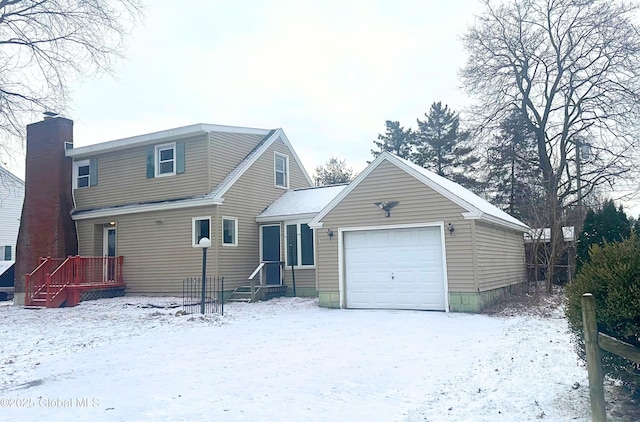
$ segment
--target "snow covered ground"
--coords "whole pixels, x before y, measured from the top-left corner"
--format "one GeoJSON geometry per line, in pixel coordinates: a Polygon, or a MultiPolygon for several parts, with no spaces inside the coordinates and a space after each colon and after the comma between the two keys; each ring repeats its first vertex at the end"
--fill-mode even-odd
{"type": "Polygon", "coordinates": [[[181,308],[163,308],[181,299],[169,298],[126,297],[84,302],[74,308],[29,310],[14,306],[0,306],[0,420],[95,421],[175,421],[184,420],[257,421],[589,421],[587,370],[578,362],[561,309],[553,311],[551,317],[520,316],[506,317],[433,312],[334,310],[318,308],[315,299],[278,299],[256,304],[227,304],[224,316],[174,315],[181,308]]]}

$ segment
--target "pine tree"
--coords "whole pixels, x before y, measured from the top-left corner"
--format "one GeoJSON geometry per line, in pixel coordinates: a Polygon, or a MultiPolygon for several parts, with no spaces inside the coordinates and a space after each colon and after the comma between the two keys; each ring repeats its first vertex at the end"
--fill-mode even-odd
{"type": "Polygon", "coordinates": [[[616,208],[613,200],[606,200],[601,209],[596,210],[590,209],[587,213],[579,239],[576,250],[578,267],[585,263],[589,258],[588,254],[589,248],[592,244],[602,245],[606,242],[617,242],[629,237],[631,232],[631,223],[628,218],[622,207],[616,208]]]}
{"type": "Polygon", "coordinates": [[[410,128],[406,130],[402,127],[398,121],[392,121],[388,120],[385,122],[386,130],[385,134],[378,134],[378,141],[374,140],[374,144],[378,147],[378,150],[371,150],[372,156],[377,157],[382,151],[388,151],[402,158],[409,160],[411,159],[412,151],[412,146],[414,134],[410,128]]]}
{"type": "Polygon", "coordinates": [[[511,114],[501,122],[499,132],[492,140],[487,152],[486,162],[488,171],[486,180],[491,202],[513,216],[526,222],[535,224],[533,221],[535,208],[542,197],[543,193],[541,172],[536,164],[537,155],[537,146],[534,135],[521,117],[520,112],[516,111],[511,114]]]}
{"type": "Polygon", "coordinates": [[[345,160],[339,160],[335,157],[331,157],[329,161],[322,166],[317,166],[315,169],[315,173],[314,178],[316,186],[325,186],[350,182],[354,177],[354,173],[352,168],[347,167],[345,160]]]}
{"type": "Polygon", "coordinates": [[[422,121],[418,119],[418,130],[415,137],[416,151],[413,155],[413,162],[442,176],[450,179],[470,189],[477,190],[482,185],[471,176],[474,171],[474,166],[480,158],[473,154],[474,149],[466,144],[470,133],[460,130],[458,114],[449,109],[445,104],[444,108],[441,102],[433,102],[428,114],[425,114],[426,120],[422,121]]]}

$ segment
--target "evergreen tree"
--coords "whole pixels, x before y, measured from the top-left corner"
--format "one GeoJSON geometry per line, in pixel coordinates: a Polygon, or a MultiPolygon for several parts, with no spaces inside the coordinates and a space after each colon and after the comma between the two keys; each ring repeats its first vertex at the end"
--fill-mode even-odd
{"type": "Polygon", "coordinates": [[[346,166],[346,160],[339,160],[335,157],[331,157],[329,161],[322,166],[317,166],[315,169],[315,173],[314,178],[316,186],[325,186],[350,182],[354,177],[354,173],[352,169],[346,166]]]}
{"type": "Polygon", "coordinates": [[[402,158],[409,160],[411,159],[412,151],[412,147],[414,134],[410,128],[406,130],[402,127],[398,121],[392,121],[388,120],[385,122],[386,128],[386,132],[383,134],[378,134],[378,141],[374,140],[374,144],[377,146],[378,150],[371,150],[372,156],[377,157],[382,151],[388,151],[402,158]]]}
{"type": "Polygon", "coordinates": [[[588,260],[589,256],[588,252],[591,245],[595,244],[599,245],[603,245],[605,241],[610,243],[620,241],[630,236],[631,230],[631,223],[621,205],[617,210],[613,200],[608,200],[603,204],[602,208],[597,210],[589,209],[586,216],[576,249],[577,257],[577,264],[579,269],[588,260]]]}
{"type": "Polygon", "coordinates": [[[536,163],[537,146],[534,135],[526,124],[519,111],[515,111],[501,122],[499,132],[492,140],[491,144],[487,149],[487,183],[491,198],[491,202],[513,216],[531,224],[535,224],[533,221],[535,208],[542,198],[543,192],[541,172],[536,163]]]}
{"type": "Polygon", "coordinates": [[[418,119],[418,128],[415,141],[416,151],[413,156],[413,162],[442,176],[450,179],[470,189],[477,190],[481,184],[470,176],[474,171],[474,166],[480,158],[473,154],[473,148],[467,145],[468,132],[461,130],[459,126],[459,118],[458,114],[449,109],[445,104],[444,108],[441,102],[434,102],[431,107],[428,114],[425,114],[426,120],[422,121],[418,119]]]}

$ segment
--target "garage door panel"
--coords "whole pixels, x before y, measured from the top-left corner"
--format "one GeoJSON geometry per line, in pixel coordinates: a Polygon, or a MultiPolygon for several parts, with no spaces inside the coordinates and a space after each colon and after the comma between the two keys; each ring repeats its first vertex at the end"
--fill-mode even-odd
{"type": "Polygon", "coordinates": [[[441,248],[441,232],[439,227],[412,229],[381,230],[346,232],[344,238],[344,254],[347,307],[352,308],[421,309],[430,310],[445,310],[444,272],[441,248]]]}

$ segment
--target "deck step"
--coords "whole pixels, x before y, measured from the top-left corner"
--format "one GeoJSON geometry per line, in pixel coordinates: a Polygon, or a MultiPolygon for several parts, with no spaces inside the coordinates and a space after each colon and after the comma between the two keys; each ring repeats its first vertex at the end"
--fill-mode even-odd
{"type": "Polygon", "coordinates": [[[230,298],[226,300],[228,301],[226,302],[233,302],[246,303],[250,303],[251,301],[251,299],[249,298],[230,298]]]}

